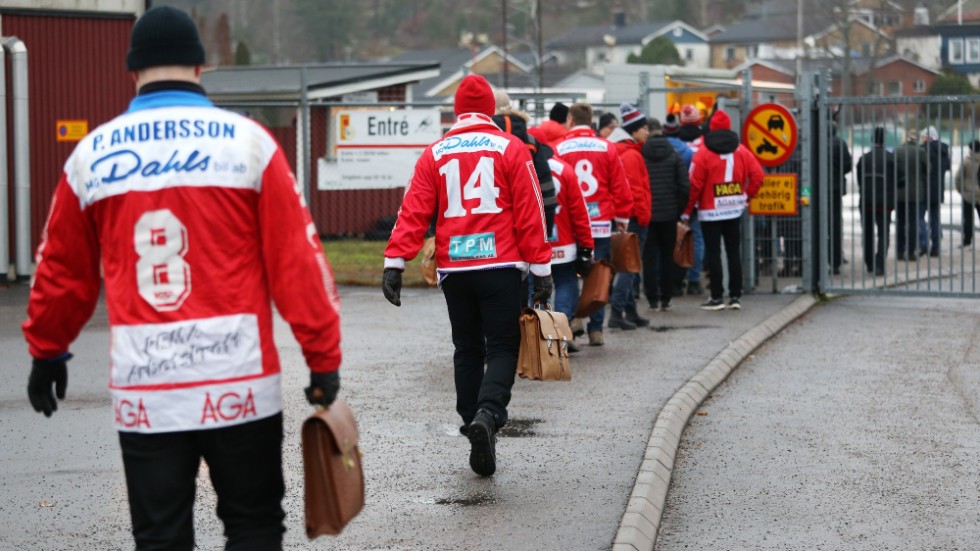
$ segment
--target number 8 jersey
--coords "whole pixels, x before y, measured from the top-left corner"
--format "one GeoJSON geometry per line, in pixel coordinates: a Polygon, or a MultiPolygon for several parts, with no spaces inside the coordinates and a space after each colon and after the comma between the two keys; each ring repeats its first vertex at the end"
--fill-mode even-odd
{"type": "Polygon", "coordinates": [[[33,358],[49,358],[65,352],[95,310],[103,276],[111,332],[110,353],[110,384],[117,430],[149,433],[204,429],[233,425],[271,416],[282,410],[279,360],[273,337],[272,298],[283,318],[290,324],[312,372],[332,372],[340,365],[339,299],[311,217],[282,150],[265,129],[248,118],[214,107],[201,92],[170,89],[136,96],[128,112],[86,135],[69,158],[56,190],[40,248],[24,332],[33,358]]]}
{"type": "Polygon", "coordinates": [[[385,267],[404,269],[405,261],[415,257],[422,245],[423,236],[436,215],[436,264],[441,278],[454,271],[494,268],[513,267],[542,276],[550,274],[551,246],[546,242],[543,203],[532,160],[524,143],[514,136],[503,132],[483,114],[464,114],[443,138],[429,146],[420,157],[407,187],[394,229],[385,251],[385,267]]]}
{"type": "Polygon", "coordinates": [[[633,207],[632,193],[627,182],[621,159],[613,144],[604,139],[597,137],[589,126],[578,126],[572,128],[556,146],[555,149],[560,158],[573,167],[587,205],[594,238],[611,238],[614,221],[624,224],[628,223],[633,207]]]}

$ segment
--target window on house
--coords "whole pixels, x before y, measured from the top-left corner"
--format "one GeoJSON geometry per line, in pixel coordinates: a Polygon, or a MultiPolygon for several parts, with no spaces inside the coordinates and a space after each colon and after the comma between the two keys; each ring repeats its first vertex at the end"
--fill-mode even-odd
{"type": "Polygon", "coordinates": [[[684,59],[687,61],[693,61],[694,57],[694,52],[692,48],[686,48],[685,51],[684,55],[684,59]]]}
{"type": "Polygon", "coordinates": [[[951,39],[948,43],[948,60],[950,64],[962,64],[964,59],[964,46],[963,39],[951,39]]]}
{"type": "Polygon", "coordinates": [[[681,37],[683,34],[683,29],[680,27],[675,27],[672,32],[675,37],[681,37]]]}
{"type": "Polygon", "coordinates": [[[735,48],[730,46],[725,48],[725,60],[729,62],[735,61],[735,48]]]}
{"type": "Polygon", "coordinates": [[[754,44],[746,46],[746,58],[757,58],[759,51],[759,44],[754,44]]]}
{"type": "Polygon", "coordinates": [[[980,37],[975,38],[969,38],[965,40],[965,55],[966,63],[971,64],[980,63],[980,37]]]}
{"type": "Polygon", "coordinates": [[[887,84],[887,96],[902,96],[902,85],[901,81],[889,81],[887,84]]]}
{"type": "Polygon", "coordinates": [[[865,42],[861,44],[862,57],[868,58],[872,56],[872,46],[869,42],[865,42]]]}
{"type": "Polygon", "coordinates": [[[915,81],[914,86],[914,91],[918,93],[925,93],[926,91],[926,85],[924,80],[919,79],[915,81]]]}

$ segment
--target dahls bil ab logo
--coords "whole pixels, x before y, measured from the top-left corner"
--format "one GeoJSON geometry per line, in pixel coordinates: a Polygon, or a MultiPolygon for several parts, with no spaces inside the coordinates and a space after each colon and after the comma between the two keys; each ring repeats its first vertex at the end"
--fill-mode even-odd
{"type": "Polygon", "coordinates": [[[115,422],[117,426],[121,426],[127,428],[137,428],[144,427],[148,429],[151,427],[146,409],[141,398],[135,404],[131,401],[127,399],[120,400],[115,403],[115,422]]]}
{"type": "Polygon", "coordinates": [[[209,420],[215,423],[226,422],[257,416],[254,397],[250,387],[244,400],[238,392],[228,392],[223,394],[216,399],[212,399],[211,394],[207,392],[200,423],[204,426],[209,420]]]}

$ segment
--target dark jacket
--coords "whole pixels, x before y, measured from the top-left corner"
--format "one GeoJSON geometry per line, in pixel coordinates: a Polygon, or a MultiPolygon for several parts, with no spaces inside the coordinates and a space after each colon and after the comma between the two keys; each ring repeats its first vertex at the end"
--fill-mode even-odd
{"type": "Polygon", "coordinates": [[[650,182],[652,207],[651,222],[663,222],[677,220],[687,204],[689,195],[689,186],[688,171],[684,162],[666,136],[650,136],[644,144],[642,152],[650,182]]]}
{"type": "Polygon", "coordinates": [[[894,154],[882,146],[875,146],[862,156],[857,163],[857,180],[860,191],[862,208],[886,209],[894,208],[896,197],[896,191],[904,179],[904,173],[899,174],[894,154]]]}
{"type": "Polygon", "coordinates": [[[905,203],[917,203],[921,205],[925,205],[928,191],[929,166],[926,150],[914,143],[907,143],[896,148],[894,152],[896,162],[898,166],[898,171],[905,175],[901,186],[898,190],[897,201],[905,203]]]}
{"type": "Polygon", "coordinates": [[[924,147],[927,153],[929,165],[929,182],[928,197],[931,204],[937,204],[943,202],[944,198],[943,190],[944,188],[943,182],[945,173],[951,170],[951,164],[949,148],[947,144],[937,140],[933,140],[925,143],[924,147]]]}
{"type": "Polygon", "coordinates": [[[704,133],[699,125],[688,124],[680,125],[676,136],[685,142],[691,142],[702,136],[704,133]]]}
{"type": "Polygon", "coordinates": [[[830,151],[831,169],[830,180],[833,192],[839,195],[846,195],[847,191],[846,186],[846,175],[852,171],[853,161],[851,153],[846,142],[836,134],[836,130],[832,129],[830,144],[831,149],[830,151]]]}

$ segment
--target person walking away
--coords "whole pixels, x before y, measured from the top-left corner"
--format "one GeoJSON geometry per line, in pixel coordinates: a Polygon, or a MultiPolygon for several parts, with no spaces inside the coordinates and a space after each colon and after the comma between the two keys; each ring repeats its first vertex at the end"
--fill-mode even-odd
{"type": "MultiPolygon", "coordinates": [[[[701,277],[704,266],[705,243],[697,207],[690,214],[689,226],[694,236],[694,262],[685,275],[682,271],[681,278],[686,275],[687,285],[687,294],[692,295],[702,295],[705,289],[701,283],[701,277]]],[[[693,103],[682,106],[678,118],[680,126],[677,132],[677,138],[686,145],[691,152],[691,157],[687,160],[688,168],[694,155],[702,145],[704,132],[702,126],[703,118],[700,110],[693,103]]],[[[684,151],[678,150],[683,159],[685,155],[684,151]]]]}
{"type": "MultiPolygon", "coordinates": [[[[611,251],[610,240],[613,229],[625,231],[633,206],[632,196],[621,161],[613,144],[596,136],[590,126],[593,116],[591,106],[585,103],[576,103],[570,109],[570,116],[574,126],[555,147],[558,155],[572,166],[588,208],[591,228],[595,246],[594,255],[596,260],[609,260],[611,251]]],[[[605,310],[601,309],[590,316],[587,328],[590,347],[604,345],[603,332],[605,310]]]]}
{"type": "Polygon", "coordinates": [[[878,276],[885,275],[885,261],[889,244],[890,218],[894,205],[900,176],[894,154],[885,147],[884,127],[875,127],[873,131],[872,148],[859,158],[856,168],[858,183],[861,195],[859,205],[862,216],[862,233],[864,262],[868,272],[878,276]],[[877,242],[875,238],[877,230],[877,242]]]}
{"type": "Polygon", "coordinates": [[[431,219],[436,216],[436,264],[439,281],[446,300],[455,348],[454,374],[457,397],[456,410],[464,422],[461,431],[470,439],[470,467],[479,476],[492,476],[496,470],[495,433],[507,423],[520,343],[519,317],[523,302],[521,281],[528,271],[535,275],[533,301],[546,304],[553,291],[550,263],[551,248],[546,241],[542,199],[529,150],[519,138],[501,131],[491,120],[495,107],[493,91],[483,76],[472,74],[462,80],[454,98],[454,111],[458,119],[446,135],[426,148],[418,160],[404,196],[385,254],[382,293],[394,305],[399,307],[404,263],[418,254],[431,219]]]}
{"type": "Polygon", "coordinates": [[[33,360],[27,391],[33,408],[50,417],[66,394],[69,348],[93,313],[103,282],[111,332],[109,384],[121,450],[136,549],[194,549],[193,511],[200,459],[207,463],[229,549],[281,549],[284,529],[282,454],[283,426],[280,365],[273,337],[273,305],[291,326],[311,372],[306,398],[312,403],[328,406],[338,394],[341,357],[338,295],[311,218],[284,153],[265,128],[248,118],[214,107],[199,84],[205,53],[194,22],[185,12],[166,6],[151,8],[133,25],[126,63],[138,90],[127,111],[88,134],[70,155],[56,189],[40,247],[23,331],[33,360]],[[166,129],[139,140],[127,138],[143,128],[166,129]],[[142,171],[125,163],[140,159],[142,171]]]}
{"type": "Polygon", "coordinates": [[[559,141],[568,131],[571,125],[571,119],[569,113],[569,107],[561,102],[557,102],[552,108],[549,113],[549,118],[541,123],[540,127],[546,137],[546,142],[550,144],[559,141]]]}
{"type": "Polygon", "coordinates": [[[727,255],[730,309],[741,309],[742,275],[740,247],[741,243],[741,217],[746,209],[748,199],[755,196],[762,184],[764,173],[755,156],[739,142],[739,136],[732,131],[730,117],[723,111],[716,111],[711,118],[710,130],[704,137],[704,146],[695,153],[690,170],[690,196],[681,218],[686,224],[696,204],[701,215],[705,242],[705,256],[710,276],[711,297],[700,306],[706,310],[720,310],[725,308],[721,255],[721,243],[723,239],[727,255]]]}
{"type": "Polygon", "coordinates": [[[962,224],[963,231],[961,247],[969,247],[973,245],[975,223],[974,216],[974,209],[979,217],[980,214],[980,176],[980,141],[974,139],[969,146],[969,154],[965,156],[954,178],[954,184],[962,199],[962,224]]]}
{"type": "Polygon", "coordinates": [[[926,150],[919,145],[915,130],[909,130],[904,144],[895,149],[894,154],[899,174],[904,174],[904,178],[897,183],[896,198],[896,237],[897,249],[896,254],[898,261],[915,261],[917,257],[918,229],[919,220],[918,211],[919,205],[927,202],[929,170],[926,150]]]}
{"type": "MultiPolygon", "coordinates": [[[[641,252],[646,241],[651,209],[650,184],[641,152],[642,145],[649,135],[646,116],[635,107],[627,103],[623,103],[620,108],[623,125],[611,132],[609,140],[614,144],[622,162],[633,200],[633,207],[627,230],[636,234],[639,239],[641,252]]],[[[629,330],[648,326],[651,321],[638,315],[636,303],[638,297],[636,291],[642,278],[640,274],[622,273],[616,275],[610,302],[610,312],[609,327],[629,330]]]]}
{"type": "Polygon", "coordinates": [[[924,147],[928,155],[929,172],[928,195],[926,201],[920,204],[919,215],[919,229],[918,238],[920,251],[923,256],[928,253],[930,257],[939,257],[941,248],[941,234],[940,217],[941,205],[944,201],[944,182],[945,174],[951,170],[951,162],[949,148],[947,144],[939,140],[939,134],[935,126],[928,126],[924,132],[924,147]],[[924,223],[928,212],[928,226],[924,223]]]}
{"type": "Polygon", "coordinates": [[[668,139],[663,135],[658,121],[652,119],[654,129],[644,145],[642,152],[650,186],[652,211],[647,239],[643,254],[644,281],[647,297],[660,297],[659,311],[668,311],[671,307],[671,291],[678,272],[682,272],[673,261],[673,253],[676,243],[677,221],[687,204],[690,194],[688,169],[680,155],[668,139]]]}
{"type": "Polygon", "coordinates": [[[842,198],[847,193],[846,184],[846,175],[852,171],[853,160],[846,141],[840,138],[837,132],[836,122],[831,124],[830,154],[831,162],[831,171],[830,178],[832,195],[831,196],[831,256],[832,270],[835,275],[840,274],[840,270],[843,263],[843,213],[842,198]]]}

